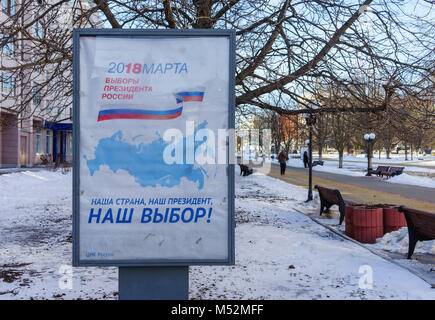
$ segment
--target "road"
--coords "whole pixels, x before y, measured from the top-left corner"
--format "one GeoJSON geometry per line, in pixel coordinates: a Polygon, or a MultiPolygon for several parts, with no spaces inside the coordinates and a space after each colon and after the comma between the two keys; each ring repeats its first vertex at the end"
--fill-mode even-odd
{"type": "MultiPolygon", "coordinates": [[[[383,203],[403,205],[426,211],[435,212],[435,188],[421,187],[410,185],[391,183],[386,182],[377,177],[359,177],[336,174],[327,172],[313,171],[313,186],[316,184],[340,190],[343,198],[357,202],[374,204],[383,203]]],[[[270,172],[263,172],[270,176],[284,181],[291,184],[307,188],[308,184],[308,169],[292,167],[287,166],[285,175],[281,177],[278,165],[272,164],[270,172]]],[[[261,171],[258,167],[256,170],[261,171]]]]}

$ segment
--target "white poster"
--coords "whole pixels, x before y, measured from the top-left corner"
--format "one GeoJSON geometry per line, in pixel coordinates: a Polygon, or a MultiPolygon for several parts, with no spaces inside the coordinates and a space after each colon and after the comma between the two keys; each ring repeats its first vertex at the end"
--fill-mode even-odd
{"type": "Polygon", "coordinates": [[[218,144],[226,139],[218,136],[218,131],[229,128],[229,37],[103,37],[91,37],[81,36],[80,41],[80,78],[79,195],[79,260],[84,261],[99,261],[176,260],[229,260],[229,192],[227,155],[219,151],[218,144]]]}

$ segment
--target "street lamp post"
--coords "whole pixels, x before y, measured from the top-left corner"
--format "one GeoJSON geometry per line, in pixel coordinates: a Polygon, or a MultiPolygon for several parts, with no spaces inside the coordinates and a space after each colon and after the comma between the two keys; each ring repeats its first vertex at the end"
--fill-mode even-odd
{"type": "Polygon", "coordinates": [[[307,126],[309,127],[309,140],[306,140],[307,145],[308,143],[309,149],[309,176],[308,197],[306,201],[307,202],[313,200],[312,189],[312,127],[315,123],[316,121],[316,117],[315,115],[310,113],[311,114],[303,114],[304,119],[305,118],[307,126]]]}
{"type": "Polygon", "coordinates": [[[308,197],[306,201],[307,202],[313,200],[312,189],[312,143],[311,145],[312,134],[311,125],[309,128],[309,137],[310,139],[306,141],[306,142],[309,147],[309,164],[308,162],[309,170],[309,180],[308,197]]]}
{"type": "Polygon", "coordinates": [[[372,145],[374,140],[376,136],[374,133],[367,133],[364,135],[364,139],[367,143],[367,151],[368,165],[367,172],[366,176],[371,176],[372,164],[372,156],[371,158],[372,150],[372,145]]]}

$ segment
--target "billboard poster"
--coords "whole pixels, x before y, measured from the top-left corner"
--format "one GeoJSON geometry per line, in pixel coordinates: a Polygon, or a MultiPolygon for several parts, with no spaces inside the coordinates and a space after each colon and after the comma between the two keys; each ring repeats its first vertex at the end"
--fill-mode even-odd
{"type": "Polygon", "coordinates": [[[124,31],[79,29],[74,32],[74,147],[73,265],[103,265],[124,266],[215,264],[234,264],[234,167],[229,163],[228,136],[234,125],[234,33],[230,31],[154,31],[136,30],[124,31]]]}

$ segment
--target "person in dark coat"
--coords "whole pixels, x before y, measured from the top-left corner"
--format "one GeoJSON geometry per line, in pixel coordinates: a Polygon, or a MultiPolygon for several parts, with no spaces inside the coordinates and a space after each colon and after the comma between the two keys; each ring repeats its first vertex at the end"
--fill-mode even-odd
{"type": "Polygon", "coordinates": [[[305,151],[303,155],[303,157],[304,167],[306,168],[308,167],[309,159],[307,151],[305,151]]]}
{"type": "Polygon", "coordinates": [[[281,175],[284,175],[285,173],[286,167],[286,163],[288,159],[288,156],[286,152],[283,151],[282,150],[278,156],[278,160],[280,164],[281,170],[281,175]]]}

